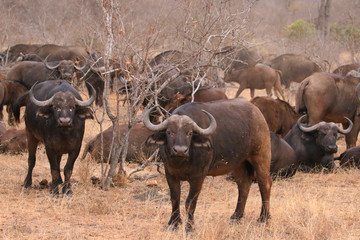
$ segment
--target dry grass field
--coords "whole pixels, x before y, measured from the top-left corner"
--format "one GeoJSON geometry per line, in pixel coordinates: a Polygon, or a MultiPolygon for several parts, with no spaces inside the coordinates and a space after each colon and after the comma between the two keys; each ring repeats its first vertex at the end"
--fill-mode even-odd
{"type": "MultiPolygon", "coordinates": [[[[287,239],[360,239],[360,171],[355,169],[327,174],[313,174],[297,173],[293,178],[273,182],[271,198],[271,209],[272,219],[266,224],[261,224],[256,221],[260,213],[261,199],[257,185],[253,183],[245,211],[245,216],[239,224],[230,224],[230,217],[234,211],[237,198],[236,184],[225,180],[225,176],[207,178],[200,196],[195,214],[195,231],[187,236],[183,225],[176,231],[167,231],[165,227],[170,216],[171,207],[167,184],[164,175],[160,174],[146,181],[133,178],[123,184],[104,191],[91,184],[90,176],[100,176],[100,165],[88,159],[76,162],[73,175],[73,190],[74,194],[72,198],[49,198],[49,189],[37,189],[23,190],[22,185],[27,169],[27,154],[19,155],[0,155],[0,239],[177,239],[287,239]]],[[[43,179],[50,180],[49,164],[42,146],[37,153],[38,158],[33,175],[33,187],[43,179]]],[[[95,121],[87,121],[83,145],[98,133],[98,126],[95,121]]],[[[187,194],[188,185],[185,181],[182,185],[182,216],[184,216],[184,201],[187,194]]],[[[148,175],[157,173],[156,168],[150,167],[136,175],[148,175]]],[[[339,153],[345,149],[344,139],[339,139],[339,153]]],[[[233,97],[236,89],[229,89],[228,96],[233,97]]],[[[241,96],[249,97],[249,93],[246,89],[241,96]]],[[[256,91],[258,95],[263,95],[263,91],[256,91]]]]}

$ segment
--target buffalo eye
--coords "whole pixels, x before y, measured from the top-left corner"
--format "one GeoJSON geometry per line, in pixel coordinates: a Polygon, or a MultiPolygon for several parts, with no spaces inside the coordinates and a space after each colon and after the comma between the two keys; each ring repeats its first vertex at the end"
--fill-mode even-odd
{"type": "Polygon", "coordinates": [[[194,134],[192,133],[194,132],[190,131],[188,133],[187,131],[187,136],[190,137],[194,134]]]}
{"type": "Polygon", "coordinates": [[[171,130],[167,129],[166,132],[167,135],[173,135],[173,132],[171,130]]]}

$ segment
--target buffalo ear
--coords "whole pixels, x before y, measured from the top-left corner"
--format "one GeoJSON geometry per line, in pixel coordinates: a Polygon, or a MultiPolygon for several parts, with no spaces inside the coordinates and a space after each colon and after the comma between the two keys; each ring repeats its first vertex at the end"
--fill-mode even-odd
{"type": "Polygon", "coordinates": [[[207,148],[209,149],[213,147],[212,146],[210,139],[202,135],[194,135],[192,139],[192,143],[194,147],[207,148]]]}
{"type": "Polygon", "coordinates": [[[77,108],[76,113],[77,116],[82,119],[93,119],[93,111],[89,108],[77,108]]]}
{"type": "Polygon", "coordinates": [[[158,145],[163,145],[165,144],[166,136],[164,132],[157,132],[153,134],[148,137],[145,143],[147,147],[151,146],[158,145]]]}
{"type": "Polygon", "coordinates": [[[36,113],[36,117],[41,117],[47,119],[51,116],[52,112],[50,108],[48,107],[42,107],[44,108],[39,108],[36,113]]]}

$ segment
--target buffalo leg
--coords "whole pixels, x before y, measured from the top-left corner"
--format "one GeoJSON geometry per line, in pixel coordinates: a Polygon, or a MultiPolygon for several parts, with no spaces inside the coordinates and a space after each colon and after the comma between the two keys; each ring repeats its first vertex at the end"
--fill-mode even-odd
{"type": "MultiPolygon", "coordinates": [[[[355,117],[354,122],[354,124],[352,130],[346,135],[345,136],[346,145],[347,149],[351,148],[356,146],[356,143],[358,136],[360,125],[360,123],[358,117],[355,117]]],[[[342,125],[344,129],[347,129],[349,125],[348,121],[347,123],[343,123],[342,125]]]]}
{"type": "Polygon", "coordinates": [[[238,221],[243,216],[246,203],[251,185],[252,180],[251,179],[251,175],[252,175],[246,167],[245,164],[247,163],[243,163],[240,168],[236,169],[233,173],[234,179],[237,184],[238,188],[238,199],[235,211],[233,215],[231,217],[232,220],[238,221]]]}
{"type": "Polygon", "coordinates": [[[32,172],[36,162],[36,153],[38,142],[38,140],[32,135],[27,132],[28,148],[28,172],[26,177],[24,181],[24,188],[30,188],[32,184],[32,172]]]}
{"type": "Polygon", "coordinates": [[[281,84],[277,82],[274,84],[274,91],[275,93],[279,93],[284,101],[285,101],[285,98],[284,93],[281,87],[281,84]]]}
{"type": "Polygon", "coordinates": [[[170,191],[170,195],[172,207],[172,211],[170,219],[168,223],[169,228],[172,229],[176,229],[181,222],[180,209],[180,197],[181,191],[180,180],[166,172],[166,177],[169,187],[170,191]]]}
{"type": "Polygon", "coordinates": [[[271,90],[273,89],[269,88],[266,88],[266,92],[268,97],[272,97],[272,91],[271,90]]]}
{"type": "Polygon", "coordinates": [[[57,154],[50,149],[46,149],[46,153],[49,160],[51,170],[52,180],[50,190],[50,195],[54,197],[57,197],[59,194],[59,185],[61,185],[63,183],[60,172],[60,168],[61,154],[57,154]]]}
{"type": "Polygon", "coordinates": [[[72,196],[72,193],[70,180],[73,170],[74,164],[79,154],[80,148],[76,151],[74,151],[70,154],[69,154],[67,162],[64,168],[64,177],[65,179],[63,189],[63,194],[68,196],[72,196]]]}
{"type": "Polygon", "coordinates": [[[235,98],[237,98],[245,88],[245,85],[243,84],[241,85],[240,86],[235,96],[235,98]]]}
{"type": "Polygon", "coordinates": [[[185,204],[186,210],[188,217],[186,225],[186,230],[187,232],[192,230],[194,221],[194,213],[196,208],[197,200],[201,190],[203,182],[204,182],[204,178],[203,177],[201,178],[191,179],[193,180],[189,181],[190,185],[190,188],[188,196],[185,204]]]}
{"type": "Polygon", "coordinates": [[[264,222],[270,218],[270,213],[269,209],[270,203],[270,194],[272,182],[270,174],[269,168],[265,167],[264,164],[258,164],[254,166],[259,187],[262,200],[262,206],[259,221],[264,222]]]}

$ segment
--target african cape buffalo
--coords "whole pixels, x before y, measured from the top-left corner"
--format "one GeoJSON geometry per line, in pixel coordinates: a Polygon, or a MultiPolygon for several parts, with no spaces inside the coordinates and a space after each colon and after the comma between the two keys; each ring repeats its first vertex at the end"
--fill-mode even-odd
{"type": "Polygon", "coordinates": [[[243,68],[239,70],[232,70],[226,73],[224,80],[226,82],[236,82],[240,84],[239,88],[235,96],[235,98],[239,96],[244,89],[250,88],[251,92],[251,97],[254,98],[255,89],[266,89],[267,95],[272,97],[272,89],[273,87],[281,96],[283,100],[284,98],[283,92],[281,86],[281,73],[277,70],[263,64],[257,64],[252,67],[243,68]]]}
{"type": "Polygon", "coordinates": [[[295,150],[298,165],[301,170],[305,171],[316,170],[320,167],[330,170],[334,169],[334,158],[333,154],[337,152],[337,147],[336,142],[338,133],[347,134],[351,131],[353,124],[351,120],[345,117],[349,124],[349,126],[346,130],[339,128],[334,122],[322,122],[312,125],[301,123],[302,120],[306,115],[301,116],[290,131],[283,139],[295,150]]]}
{"type": "Polygon", "coordinates": [[[193,225],[196,203],[206,176],[214,176],[226,174],[232,172],[238,187],[239,194],[235,211],[231,218],[238,221],[243,216],[246,201],[254,173],[257,177],[262,199],[262,206],[259,221],[265,221],[270,217],[269,206],[271,184],[270,169],[271,152],[270,135],[265,119],[257,108],[243,98],[229,100],[222,100],[205,103],[188,103],[177,108],[169,118],[156,125],[150,122],[149,115],[151,109],[146,112],[144,118],[144,125],[150,130],[156,132],[147,139],[147,144],[159,145],[161,158],[164,163],[166,176],[169,187],[172,206],[172,213],[168,223],[169,227],[175,228],[181,223],[180,210],[180,181],[188,181],[190,185],[190,190],[185,204],[187,212],[187,219],[186,230],[190,231],[193,225]]]}
{"type": "MultiPolygon", "coordinates": [[[[136,162],[141,163],[141,159],[144,157],[150,157],[155,150],[154,148],[150,148],[145,146],[145,142],[147,138],[152,132],[147,129],[143,124],[136,124],[131,130],[129,136],[128,143],[128,147],[126,159],[128,161],[136,162]]],[[[88,153],[92,156],[90,157],[97,162],[101,162],[101,134],[99,133],[92,139],[87,143],[84,149],[83,154],[81,159],[85,159],[85,158],[88,153]]],[[[112,142],[113,134],[113,127],[111,126],[103,132],[103,159],[106,161],[109,155],[112,142]]],[[[120,141],[121,133],[125,132],[128,128],[127,124],[120,124],[118,130],[119,132],[117,141],[121,142],[120,141]]]]}
{"type": "Polygon", "coordinates": [[[14,125],[14,122],[12,110],[12,106],[18,98],[26,92],[29,90],[20,82],[16,81],[5,80],[1,80],[3,81],[0,81],[0,120],[4,119],[3,118],[3,105],[7,106],[8,120],[8,124],[10,125],[14,125]]]}
{"type": "Polygon", "coordinates": [[[50,165],[52,178],[52,182],[50,191],[52,196],[59,196],[59,185],[63,184],[62,191],[64,195],[72,196],[70,179],[75,161],[80,151],[85,127],[85,119],[92,118],[92,112],[89,107],[95,99],[95,91],[93,88],[90,99],[82,101],[80,94],[68,82],[61,80],[55,80],[53,81],[47,81],[36,84],[31,88],[29,92],[18,99],[14,106],[14,114],[16,122],[20,120],[20,106],[26,106],[25,115],[25,121],[28,144],[28,172],[24,182],[24,187],[27,188],[31,187],[32,181],[32,173],[36,160],[36,151],[39,142],[43,142],[50,165]],[[68,154],[68,159],[64,169],[64,176],[65,178],[64,185],[60,173],[60,162],[62,154],[68,154]]]}
{"type": "Polygon", "coordinates": [[[283,137],[287,134],[296,122],[301,115],[296,112],[292,106],[288,103],[279,99],[274,99],[270,97],[256,97],[250,100],[251,103],[258,107],[264,116],[268,124],[270,131],[275,133],[283,137]]]}
{"type": "Polygon", "coordinates": [[[6,50],[4,52],[0,53],[0,63],[1,61],[4,63],[13,62],[23,55],[34,53],[36,50],[37,49],[43,45],[35,44],[17,44],[10,47],[6,50]]]}
{"type": "Polygon", "coordinates": [[[64,46],[52,44],[45,44],[35,50],[34,53],[35,54],[42,59],[44,59],[48,58],[48,61],[53,61],[70,60],[74,61],[77,60],[81,60],[88,57],[89,53],[84,47],[76,46],[64,46]]]}
{"type": "Polygon", "coordinates": [[[0,137],[0,152],[3,153],[18,154],[26,151],[27,147],[27,141],[26,132],[25,130],[9,129],[0,137]]]}
{"type": "Polygon", "coordinates": [[[352,64],[348,64],[340,66],[333,71],[332,73],[337,74],[344,76],[346,76],[348,72],[350,72],[352,70],[360,71],[360,64],[358,63],[354,63],[352,64]]]}
{"type": "Polygon", "coordinates": [[[353,167],[360,168],[360,146],[358,146],[348,149],[342,153],[341,153],[339,157],[335,158],[335,160],[340,160],[340,166],[343,167],[348,168],[353,167]]]}
{"type": "Polygon", "coordinates": [[[296,103],[295,110],[299,113],[307,113],[309,117],[309,124],[313,125],[322,121],[341,123],[346,127],[348,126],[348,121],[344,119],[344,116],[350,119],[355,124],[351,132],[347,135],[345,137],[347,148],[350,148],[355,146],[360,127],[360,119],[358,116],[360,113],[360,103],[358,97],[356,96],[355,89],[360,80],[359,78],[348,76],[348,77],[322,72],[320,73],[315,73],[304,80],[301,83],[296,94],[296,103]]]}

